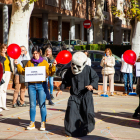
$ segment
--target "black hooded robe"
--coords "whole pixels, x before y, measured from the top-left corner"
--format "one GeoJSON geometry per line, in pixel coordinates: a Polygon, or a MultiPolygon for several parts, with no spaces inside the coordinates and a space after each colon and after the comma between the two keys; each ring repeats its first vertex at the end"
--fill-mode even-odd
{"type": "Polygon", "coordinates": [[[94,109],[92,93],[94,92],[88,90],[85,86],[90,85],[92,85],[94,89],[98,89],[98,84],[99,78],[97,74],[91,67],[86,65],[83,70],[80,74],[74,75],[71,70],[71,68],[68,69],[62,82],[61,87],[60,89],[62,90],[66,88],[67,87],[71,86],[70,91],[71,96],[69,98],[66,111],[64,123],[65,127],[65,131],[68,136],[79,137],[85,136],[94,129],[95,123],[94,116],[94,109]]]}

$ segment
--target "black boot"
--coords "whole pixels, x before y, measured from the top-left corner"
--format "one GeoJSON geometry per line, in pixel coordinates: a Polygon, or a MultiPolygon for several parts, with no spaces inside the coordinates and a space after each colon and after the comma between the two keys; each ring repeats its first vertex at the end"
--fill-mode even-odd
{"type": "Polygon", "coordinates": [[[50,94],[51,101],[52,100],[54,99],[53,94],[50,94]]]}
{"type": "Polygon", "coordinates": [[[50,99],[48,104],[50,105],[54,105],[54,104],[50,99]]]}
{"type": "Polygon", "coordinates": [[[137,119],[139,115],[137,115],[139,114],[135,112],[132,117],[135,119],[137,119]]]}

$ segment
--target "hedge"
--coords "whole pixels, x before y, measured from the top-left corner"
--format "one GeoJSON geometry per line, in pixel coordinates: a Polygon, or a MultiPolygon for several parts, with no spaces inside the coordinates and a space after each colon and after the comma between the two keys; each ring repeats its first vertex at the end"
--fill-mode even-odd
{"type": "Polygon", "coordinates": [[[84,45],[74,46],[74,49],[77,50],[103,50],[104,52],[105,48],[105,44],[90,44],[88,45],[84,45]]]}
{"type": "Polygon", "coordinates": [[[122,54],[127,50],[131,49],[131,45],[116,45],[110,44],[112,45],[100,44],[88,44],[90,45],[86,45],[74,46],[75,51],[76,50],[100,50],[104,51],[106,48],[110,48],[113,54],[117,55],[117,56],[121,57],[122,54]]]}

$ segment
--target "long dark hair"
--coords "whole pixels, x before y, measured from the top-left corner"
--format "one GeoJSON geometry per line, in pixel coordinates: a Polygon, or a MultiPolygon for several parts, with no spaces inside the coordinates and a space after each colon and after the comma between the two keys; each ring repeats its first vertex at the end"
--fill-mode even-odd
{"type": "Polygon", "coordinates": [[[32,54],[36,51],[40,53],[40,49],[36,44],[32,49],[32,54]]]}

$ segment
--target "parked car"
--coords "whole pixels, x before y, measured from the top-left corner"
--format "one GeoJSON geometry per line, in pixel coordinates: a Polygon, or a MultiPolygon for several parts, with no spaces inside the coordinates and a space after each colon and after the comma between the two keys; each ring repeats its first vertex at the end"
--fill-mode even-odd
{"type": "Polygon", "coordinates": [[[50,42],[52,46],[52,53],[53,55],[57,55],[60,51],[65,50],[67,50],[66,45],[63,41],[50,41],[50,42]]]}
{"type": "Polygon", "coordinates": [[[130,42],[122,42],[121,45],[130,45],[130,42]]]}
{"type": "Polygon", "coordinates": [[[50,44],[51,45],[50,41],[48,39],[44,38],[31,38],[30,40],[32,41],[33,45],[37,45],[41,48],[46,44],[50,44]]]}
{"type": "Polygon", "coordinates": [[[48,39],[44,38],[32,38],[30,39],[35,47],[35,45],[39,46],[39,47],[42,51],[43,56],[44,55],[46,47],[44,46],[48,45],[47,46],[52,48],[52,44],[51,43],[48,39]]]}
{"type": "MultiPolygon", "coordinates": [[[[107,44],[106,39],[105,41],[104,39],[102,44],[107,44]]],[[[92,40],[90,43],[90,44],[94,44],[92,40]]]]}
{"type": "Polygon", "coordinates": [[[83,42],[81,40],[77,39],[70,40],[70,47],[69,44],[69,39],[65,40],[65,42],[67,49],[73,50],[75,45],[83,45],[83,42]]]}
{"type": "Polygon", "coordinates": [[[87,41],[83,41],[83,45],[87,45],[87,41]]]}
{"type": "MultiPolygon", "coordinates": [[[[90,58],[92,63],[91,67],[96,71],[99,77],[99,81],[102,81],[103,80],[101,72],[102,68],[100,65],[100,63],[102,59],[102,58],[104,55],[104,51],[92,50],[90,51],[89,52],[90,58]]],[[[113,55],[115,58],[115,70],[114,81],[119,82],[123,82],[123,79],[121,71],[120,72],[121,66],[121,58],[113,54],[113,55]]],[[[61,76],[62,80],[63,79],[66,72],[70,66],[70,63],[69,63],[65,65],[61,64],[58,64],[57,67],[58,68],[56,72],[57,77],[58,76],[61,76]]],[[[70,52],[73,54],[77,51],[72,51],[74,52],[70,52]]]]}

